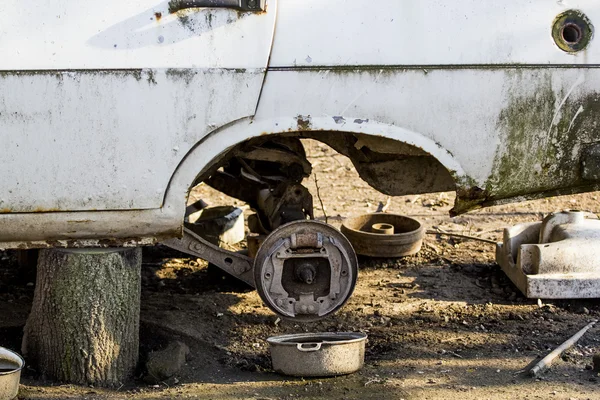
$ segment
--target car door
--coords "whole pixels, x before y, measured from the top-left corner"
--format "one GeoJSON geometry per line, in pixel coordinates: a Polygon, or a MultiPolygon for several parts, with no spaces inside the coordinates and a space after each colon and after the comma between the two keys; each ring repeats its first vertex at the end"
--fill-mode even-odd
{"type": "Polygon", "coordinates": [[[189,150],[211,132],[229,123],[254,115],[269,57],[275,22],[276,0],[173,0],[103,0],[95,2],[75,0],[31,0],[26,6],[16,1],[5,2],[0,13],[0,159],[0,211],[5,212],[29,212],[144,209],[160,208],[172,173],[189,150]]]}

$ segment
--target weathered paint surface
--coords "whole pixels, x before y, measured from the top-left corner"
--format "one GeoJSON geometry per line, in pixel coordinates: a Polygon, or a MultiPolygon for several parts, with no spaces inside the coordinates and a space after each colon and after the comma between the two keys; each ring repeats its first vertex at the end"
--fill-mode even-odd
{"type": "MultiPolygon", "coordinates": [[[[597,129],[600,104],[600,69],[503,67],[498,68],[460,69],[432,68],[426,72],[420,69],[363,69],[312,71],[287,71],[269,72],[257,118],[273,118],[295,112],[304,116],[328,117],[340,127],[356,120],[370,120],[361,124],[361,130],[376,121],[403,128],[418,138],[412,142],[404,135],[398,139],[425,149],[424,140],[434,142],[461,166],[462,173],[448,162],[448,158],[427,147],[455,176],[464,202],[457,207],[458,212],[497,200],[591,184],[580,179],[580,157],[585,144],[600,141],[600,133],[597,129]],[[277,101],[279,96],[298,99],[293,105],[277,101]]],[[[311,130],[306,117],[298,120],[299,130],[311,130]]]]}
{"type": "Polygon", "coordinates": [[[519,71],[506,81],[505,92],[507,103],[500,113],[496,121],[496,130],[501,143],[495,156],[492,173],[485,185],[485,189],[494,196],[499,198],[543,191],[582,184],[580,164],[582,152],[586,144],[600,141],[600,133],[598,129],[600,105],[600,70],[549,70],[533,71],[519,71]]]}
{"type": "Polygon", "coordinates": [[[225,9],[188,9],[173,14],[169,13],[169,0],[106,0],[99,2],[72,0],[30,0],[27,5],[14,1],[4,1],[0,15],[1,34],[0,39],[0,70],[77,70],[84,69],[101,70],[143,68],[153,69],[176,68],[243,68],[254,69],[266,67],[272,41],[277,0],[270,0],[268,12],[257,14],[225,9]]]}
{"type": "Polygon", "coordinates": [[[261,70],[239,72],[234,70],[145,70],[58,72],[0,72],[0,135],[3,143],[0,155],[3,177],[0,181],[0,208],[12,212],[72,211],[158,208],[162,206],[165,192],[174,170],[188,151],[205,135],[220,126],[254,113],[264,74],[261,70]]]}
{"type": "Polygon", "coordinates": [[[244,13],[231,10],[195,9],[168,14],[168,1],[158,3],[147,0],[104,2],[100,4],[87,4],[74,0],[40,0],[23,7],[14,2],[4,5],[1,14],[0,57],[0,161],[3,177],[0,181],[0,209],[2,213],[65,211],[145,209],[161,208],[171,175],[188,151],[201,139],[216,128],[254,113],[264,78],[273,34],[276,8],[262,14],[244,13]]]}
{"type": "Polygon", "coordinates": [[[302,1],[280,0],[277,28],[271,61],[271,67],[293,67],[312,68],[321,66],[394,65],[441,65],[580,64],[600,64],[600,42],[593,40],[585,53],[571,54],[558,49],[552,37],[552,26],[556,16],[571,8],[582,12],[600,28],[600,3],[596,0],[417,0],[380,0],[368,3],[357,0],[306,0],[302,1]]]}
{"type": "Polygon", "coordinates": [[[600,45],[594,36],[583,52],[563,52],[553,40],[553,26],[559,14],[577,8],[600,27],[600,2],[589,0],[550,2],[543,0],[516,1],[380,0],[374,8],[356,0],[306,1],[270,0],[265,14],[203,9],[169,14],[166,0],[155,5],[148,0],[85,6],[73,0],[41,1],[26,10],[11,4],[0,15],[0,26],[8,33],[0,37],[0,135],[6,148],[0,155],[5,178],[0,179],[0,220],[8,228],[0,232],[0,243],[37,243],[58,240],[74,247],[99,238],[130,244],[180,234],[187,192],[194,179],[229,148],[251,137],[275,133],[334,131],[382,136],[401,141],[432,155],[448,169],[457,182],[457,213],[511,199],[595,189],[599,182],[582,180],[580,162],[586,146],[600,141],[597,125],[600,97],[600,45]],[[29,17],[31,29],[25,28],[21,15],[29,17]],[[278,21],[268,68],[276,14],[278,21]],[[39,22],[54,12],[58,20],[39,22]],[[30,211],[68,211],[33,215],[30,211]]]}

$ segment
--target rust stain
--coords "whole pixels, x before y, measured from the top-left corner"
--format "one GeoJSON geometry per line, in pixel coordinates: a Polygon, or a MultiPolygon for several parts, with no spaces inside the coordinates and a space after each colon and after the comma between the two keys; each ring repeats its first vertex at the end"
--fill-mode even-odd
{"type": "Polygon", "coordinates": [[[0,209],[0,213],[10,213],[13,211],[9,208],[3,208],[5,209],[0,209]]]}
{"type": "Polygon", "coordinates": [[[306,116],[298,115],[296,119],[297,119],[297,124],[298,130],[302,131],[311,130],[312,126],[311,117],[310,115],[306,116]]]}
{"type": "Polygon", "coordinates": [[[35,209],[30,212],[37,213],[56,212],[58,212],[65,211],[57,208],[48,208],[48,209],[41,207],[39,207],[35,209]]]}
{"type": "Polygon", "coordinates": [[[158,22],[160,21],[162,17],[162,13],[161,12],[158,12],[154,13],[157,23],[158,22]]]}
{"type": "Polygon", "coordinates": [[[482,208],[484,203],[489,199],[490,195],[487,191],[476,186],[467,188],[463,187],[458,187],[456,192],[457,196],[456,202],[454,208],[450,210],[451,217],[454,217],[464,213],[475,209],[482,208]]]}

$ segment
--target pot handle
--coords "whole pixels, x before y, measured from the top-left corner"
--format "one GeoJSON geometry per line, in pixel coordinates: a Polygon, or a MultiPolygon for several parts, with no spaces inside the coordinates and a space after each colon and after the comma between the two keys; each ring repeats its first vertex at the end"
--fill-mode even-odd
{"type": "Polygon", "coordinates": [[[296,348],[300,351],[305,352],[312,352],[319,351],[321,348],[321,344],[323,343],[298,343],[296,348]]]}

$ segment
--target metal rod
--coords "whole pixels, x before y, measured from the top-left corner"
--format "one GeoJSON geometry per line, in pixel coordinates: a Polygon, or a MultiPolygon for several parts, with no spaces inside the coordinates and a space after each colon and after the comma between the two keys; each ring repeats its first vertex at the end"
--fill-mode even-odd
{"type": "Polygon", "coordinates": [[[543,372],[550,367],[554,360],[567,350],[577,343],[578,340],[591,328],[595,325],[597,321],[593,321],[574,335],[569,339],[563,343],[558,347],[537,363],[529,370],[529,374],[533,377],[537,377],[543,372]]]}
{"type": "Polygon", "coordinates": [[[497,244],[497,241],[486,239],[470,236],[452,233],[445,232],[443,231],[429,230],[425,233],[431,235],[444,235],[452,237],[456,237],[471,240],[483,242],[495,245],[497,244]]]}

